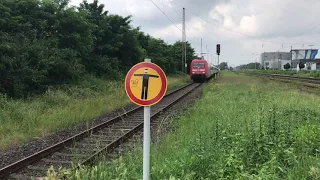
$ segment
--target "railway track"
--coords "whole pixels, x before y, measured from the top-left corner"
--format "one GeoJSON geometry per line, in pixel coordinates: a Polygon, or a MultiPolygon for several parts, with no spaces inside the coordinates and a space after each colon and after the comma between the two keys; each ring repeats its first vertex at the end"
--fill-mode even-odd
{"type": "Polygon", "coordinates": [[[287,75],[271,74],[267,74],[249,73],[245,73],[248,75],[254,76],[267,77],[273,79],[280,79],[284,80],[295,81],[302,82],[303,84],[303,85],[311,87],[320,87],[320,78],[302,77],[291,76],[287,75]]]}
{"type": "MultiPolygon", "coordinates": [[[[138,107],[114,118],[62,141],[54,145],[9,165],[1,169],[0,170],[0,179],[28,179],[46,176],[47,172],[51,165],[56,168],[60,167],[68,169],[72,169],[72,164],[89,164],[93,162],[98,158],[111,152],[123,142],[127,140],[143,128],[143,107],[138,107]]],[[[168,94],[157,104],[151,107],[151,121],[187,95],[202,85],[198,83],[190,83],[168,94]]]]}

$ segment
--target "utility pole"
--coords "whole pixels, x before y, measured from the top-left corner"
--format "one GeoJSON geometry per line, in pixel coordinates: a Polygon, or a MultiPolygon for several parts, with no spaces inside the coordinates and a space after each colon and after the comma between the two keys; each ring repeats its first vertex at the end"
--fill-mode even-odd
{"type": "Polygon", "coordinates": [[[214,64],[215,64],[213,56],[213,54],[211,54],[211,60],[214,66],[214,64]]]}
{"type": "Polygon", "coordinates": [[[209,61],[209,54],[208,49],[206,44],[207,56],[207,61],[209,61]]]}
{"type": "Polygon", "coordinates": [[[187,73],[186,66],[186,37],[185,22],[185,8],[183,8],[183,16],[182,31],[182,72],[183,72],[187,73]]]}
{"type": "Polygon", "coordinates": [[[203,55],[207,53],[203,53],[202,50],[202,37],[201,39],[201,59],[205,58],[204,57],[203,55]]]}
{"type": "Polygon", "coordinates": [[[315,46],[313,45],[309,45],[311,48],[312,51],[312,46],[315,46]]]}
{"type": "Polygon", "coordinates": [[[201,58],[202,60],[202,37],[201,39],[201,53],[200,51],[201,58]]]}
{"type": "Polygon", "coordinates": [[[255,60],[255,69],[257,69],[257,64],[255,60]]]}
{"type": "Polygon", "coordinates": [[[290,65],[291,71],[292,69],[292,45],[291,48],[291,52],[290,50],[291,57],[291,61],[290,65]]]}
{"type": "Polygon", "coordinates": [[[216,52],[218,56],[218,68],[220,64],[219,63],[220,48],[220,44],[217,44],[216,48],[216,52]]]}
{"type": "MultiPolygon", "coordinates": [[[[315,46],[313,45],[309,45],[311,48],[310,54],[310,58],[309,58],[311,61],[312,51],[312,46],[315,46]]],[[[306,63],[308,64],[308,68],[306,69],[310,68],[311,70],[311,67],[312,63],[310,62],[306,63]]]]}

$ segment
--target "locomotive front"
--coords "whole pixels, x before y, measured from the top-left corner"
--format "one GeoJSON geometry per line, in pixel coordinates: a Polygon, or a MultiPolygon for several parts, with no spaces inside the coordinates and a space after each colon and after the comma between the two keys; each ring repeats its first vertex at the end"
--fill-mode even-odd
{"type": "Polygon", "coordinates": [[[205,81],[208,77],[208,64],[206,60],[202,59],[196,59],[192,61],[190,65],[190,75],[191,79],[195,82],[201,82],[205,81]]]}

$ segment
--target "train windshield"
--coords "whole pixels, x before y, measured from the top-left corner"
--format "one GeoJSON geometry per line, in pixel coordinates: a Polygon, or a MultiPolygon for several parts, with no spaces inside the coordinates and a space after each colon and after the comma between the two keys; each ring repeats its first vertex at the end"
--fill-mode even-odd
{"type": "Polygon", "coordinates": [[[195,63],[194,62],[193,67],[205,67],[205,64],[203,63],[195,63]]]}

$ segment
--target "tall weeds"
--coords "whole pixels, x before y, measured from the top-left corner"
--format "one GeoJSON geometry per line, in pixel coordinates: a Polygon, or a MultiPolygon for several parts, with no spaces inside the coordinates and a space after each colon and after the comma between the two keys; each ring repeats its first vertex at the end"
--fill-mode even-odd
{"type": "MultiPolygon", "coordinates": [[[[151,160],[151,179],[157,179],[316,179],[320,177],[319,169],[320,165],[319,153],[320,125],[319,121],[320,113],[320,100],[318,96],[298,94],[288,86],[262,82],[246,76],[223,73],[218,85],[212,82],[204,91],[204,96],[179,119],[173,119],[179,122],[179,126],[173,134],[169,134],[163,141],[152,147],[151,160]]],[[[127,155],[110,163],[102,163],[92,168],[81,169],[70,175],[70,179],[77,179],[76,176],[88,177],[88,171],[99,170],[94,172],[95,175],[102,175],[97,179],[138,179],[142,177],[142,152],[140,147],[135,153],[127,155]]]]}

